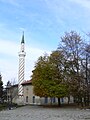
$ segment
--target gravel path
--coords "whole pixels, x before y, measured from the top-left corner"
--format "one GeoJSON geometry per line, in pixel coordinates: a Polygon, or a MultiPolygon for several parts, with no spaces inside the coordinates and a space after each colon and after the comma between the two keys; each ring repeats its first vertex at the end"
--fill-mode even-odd
{"type": "Polygon", "coordinates": [[[66,108],[67,109],[63,108],[45,108],[38,106],[25,106],[23,107],[17,108],[12,110],[8,110],[2,111],[0,113],[0,120],[90,120],[90,110],[87,109],[87,110],[74,109],[66,108]]]}

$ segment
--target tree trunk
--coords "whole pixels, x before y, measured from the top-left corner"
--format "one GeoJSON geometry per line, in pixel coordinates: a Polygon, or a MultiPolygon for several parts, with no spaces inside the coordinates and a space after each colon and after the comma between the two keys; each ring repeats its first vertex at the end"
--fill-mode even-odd
{"type": "Polygon", "coordinates": [[[70,102],[70,96],[68,96],[68,105],[70,102]]]}
{"type": "Polygon", "coordinates": [[[77,101],[78,107],[80,103],[80,97],[78,95],[77,99],[78,97],[77,101]]]}
{"type": "Polygon", "coordinates": [[[86,94],[84,97],[84,105],[86,106],[87,105],[86,100],[86,94]]]}
{"type": "Polygon", "coordinates": [[[83,105],[82,96],[80,99],[81,103],[80,101],[81,104],[81,107],[83,107],[83,105]]]}
{"type": "Polygon", "coordinates": [[[58,105],[61,106],[60,99],[59,97],[58,100],[58,105]]]}

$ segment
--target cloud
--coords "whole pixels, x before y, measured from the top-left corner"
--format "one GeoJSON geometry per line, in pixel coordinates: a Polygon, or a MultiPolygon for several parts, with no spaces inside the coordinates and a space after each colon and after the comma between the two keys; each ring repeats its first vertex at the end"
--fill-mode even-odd
{"type": "Polygon", "coordinates": [[[8,3],[15,6],[19,6],[18,2],[16,1],[18,0],[0,0],[0,1],[4,3],[8,3]]]}
{"type": "Polygon", "coordinates": [[[8,59],[10,60],[3,58],[1,58],[0,61],[0,71],[2,75],[2,79],[5,86],[8,80],[12,81],[10,80],[15,78],[16,79],[17,79],[17,75],[18,71],[17,72],[18,68],[18,61],[16,60],[8,59]]]}
{"type": "Polygon", "coordinates": [[[46,51],[39,48],[35,48],[28,45],[26,45],[26,51],[25,49],[26,53],[26,58],[25,62],[26,66],[25,67],[25,79],[30,79],[32,74],[32,70],[33,70],[36,62],[39,57],[44,55],[46,52],[48,55],[52,52],[50,51],[46,51]]]}
{"type": "MultiPolygon", "coordinates": [[[[66,3],[65,5],[65,1],[55,0],[49,1],[51,0],[44,0],[46,4],[48,9],[50,9],[48,10],[52,12],[51,13],[55,22],[56,22],[56,26],[58,22],[58,25],[60,25],[61,28],[62,26],[62,28],[66,26],[65,20],[68,16],[67,15],[68,13],[71,14],[70,4],[66,1],[66,3]],[[67,13],[67,11],[68,11],[68,12],[67,13]]],[[[58,28],[58,26],[56,27],[58,28]]]]}
{"type": "Polygon", "coordinates": [[[47,51],[37,48],[26,46],[27,56],[32,56],[29,58],[28,59],[34,60],[38,58],[40,56],[45,54],[43,53],[47,52],[49,55],[50,53],[50,51],[47,51]]]}
{"type": "MultiPolygon", "coordinates": [[[[20,45],[18,45],[18,43],[13,42],[15,41],[4,40],[0,40],[0,56],[1,54],[0,63],[0,72],[2,73],[4,85],[5,85],[8,80],[11,80],[16,79],[17,82],[18,76],[18,70],[19,60],[18,53],[20,49],[20,45]]],[[[50,54],[50,51],[41,50],[40,48],[34,48],[32,45],[32,47],[29,45],[27,45],[25,46],[26,50],[25,48],[26,53],[25,64],[26,65],[25,68],[25,79],[30,79],[31,73],[32,75],[32,71],[34,68],[36,60],[37,62],[38,57],[42,55],[46,52],[49,54],[50,54]]]]}
{"type": "Polygon", "coordinates": [[[68,1],[74,2],[81,5],[83,7],[90,9],[90,0],[70,0],[68,1]]]}
{"type": "Polygon", "coordinates": [[[7,55],[8,55],[12,57],[13,56],[14,57],[15,56],[16,58],[18,50],[18,47],[17,43],[13,42],[12,43],[13,39],[12,41],[4,40],[0,40],[0,54],[4,55],[2,54],[7,55]]]}

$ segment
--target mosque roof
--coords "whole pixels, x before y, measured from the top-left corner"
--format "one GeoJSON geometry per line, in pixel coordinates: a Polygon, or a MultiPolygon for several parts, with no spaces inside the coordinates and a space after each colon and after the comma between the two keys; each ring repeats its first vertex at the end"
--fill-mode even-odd
{"type": "Polygon", "coordinates": [[[28,81],[25,81],[21,84],[24,85],[32,84],[32,81],[30,80],[26,80],[28,81]]]}

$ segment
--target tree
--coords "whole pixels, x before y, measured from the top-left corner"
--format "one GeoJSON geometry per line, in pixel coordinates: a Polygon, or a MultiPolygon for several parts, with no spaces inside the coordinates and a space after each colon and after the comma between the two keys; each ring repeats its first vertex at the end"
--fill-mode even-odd
{"type": "Polygon", "coordinates": [[[34,86],[34,93],[39,96],[42,97],[56,97],[58,98],[58,102],[60,106],[60,98],[63,97],[67,96],[67,87],[65,83],[63,81],[62,73],[59,72],[61,71],[60,64],[61,64],[60,61],[60,56],[62,59],[61,53],[58,52],[60,51],[55,51],[49,56],[45,56],[41,57],[43,56],[39,57],[39,58],[36,65],[34,70],[33,73],[32,78],[32,82],[34,86]]]}
{"type": "Polygon", "coordinates": [[[60,98],[68,96],[68,85],[66,84],[65,73],[66,75],[65,70],[65,61],[66,63],[63,52],[60,50],[55,50],[57,51],[53,51],[50,56],[50,60],[51,64],[52,64],[56,67],[55,68],[54,80],[56,84],[56,91],[55,89],[56,92],[55,94],[58,98],[58,102],[60,106],[60,98]],[[56,94],[57,93],[59,94],[56,94]]]}
{"type": "Polygon", "coordinates": [[[64,61],[66,61],[65,64],[66,77],[65,77],[67,81],[67,83],[69,87],[69,94],[73,96],[75,98],[79,97],[78,98],[78,99],[80,98],[81,100],[80,95],[82,92],[82,87],[83,77],[81,73],[81,62],[83,58],[83,54],[84,48],[83,40],[82,40],[81,36],[74,31],[69,32],[71,33],[67,33],[67,31],[63,37],[61,37],[61,41],[62,45],[60,43],[58,49],[63,51],[64,56],[66,60],[64,61]]]}
{"type": "Polygon", "coordinates": [[[3,94],[3,86],[2,77],[0,73],[0,99],[2,102],[3,94]]]}
{"type": "Polygon", "coordinates": [[[84,57],[82,61],[82,70],[83,68],[82,72],[83,70],[84,82],[84,99],[85,105],[89,105],[90,97],[90,88],[89,90],[90,86],[90,44],[87,44],[85,48],[84,55],[84,57]]]}
{"type": "Polygon", "coordinates": [[[53,68],[51,65],[50,63],[49,65],[49,58],[50,57],[46,56],[41,57],[43,56],[39,57],[39,58],[37,62],[34,71],[33,69],[32,82],[34,86],[34,93],[39,96],[41,97],[50,96],[48,89],[49,89],[50,85],[51,83],[52,85],[52,80],[51,82],[52,78],[52,73],[53,71],[54,73],[53,68]],[[51,71],[52,69],[52,72],[51,71]]]}
{"type": "Polygon", "coordinates": [[[87,45],[83,40],[80,35],[81,34],[77,34],[77,32],[73,31],[69,32],[68,34],[67,31],[63,37],[61,37],[61,41],[57,50],[52,52],[50,56],[41,56],[38,60],[36,64],[35,68],[33,72],[32,79],[34,87],[34,91],[36,95],[42,96],[57,97],[59,102],[61,97],[68,96],[68,101],[71,95],[72,97],[73,95],[74,100],[78,102],[78,105],[80,102],[83,107],[83,98],[85,102],[85,100],[88,96],[88,101],[90,101],[90,76],[90,44],[88,47],[87,45]]]}
{"type": "Polygon", "coordinates": [[[6,87],[7,95],[7,99],[8,103],[12,104],[13,100],[17,95],[18,91],[18,88],[14,86],[17,86],[17,84],[11,84],[15,82],[8,81],[6,87]]]}

